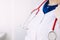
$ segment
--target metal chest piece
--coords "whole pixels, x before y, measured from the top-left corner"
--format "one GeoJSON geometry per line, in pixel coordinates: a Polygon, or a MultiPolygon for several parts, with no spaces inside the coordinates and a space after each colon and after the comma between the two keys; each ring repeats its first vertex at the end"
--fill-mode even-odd
{"type": "Polygon", "coordinates": [[[55,32],[54,31],[50,31],[48,34],[48,39],[51,40],[56,40],[57,36],[55,32]]]}

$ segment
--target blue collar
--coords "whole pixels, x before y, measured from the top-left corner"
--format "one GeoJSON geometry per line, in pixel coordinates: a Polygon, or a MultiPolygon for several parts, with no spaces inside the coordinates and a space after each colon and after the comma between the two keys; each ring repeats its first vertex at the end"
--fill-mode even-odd
{"type": "Polygon", "coordinates": [[[48,1],[44,4],[43,9],[44,14],[45,14],[55,9],[58,5],[54,5],[52,6],[48,5],[49,3],[49,1],[48,1]]]}

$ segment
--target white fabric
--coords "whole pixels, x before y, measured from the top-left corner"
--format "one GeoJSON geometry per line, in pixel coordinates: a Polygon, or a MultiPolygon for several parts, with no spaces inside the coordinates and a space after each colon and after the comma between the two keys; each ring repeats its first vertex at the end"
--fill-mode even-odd
{"type": "MultiPolygon", "coordinates": [[[[45,13],[45,17],[42,11],[42,7],[44,6],[42,6],[40,11],[36,17],[32,20],[31,21],[28,26],[27,29],[28,27],[26,38],[25,36],[25,40],[50,40],[48,38],[48,34],[51,30],[55,19],[56,18],[54,14],[54,12],[55,10],[52,11],[46,14],[45,13]],[[42,19],[43,17],[44,17],[43,21],[42,19]],[[40,21],[42,20],[42,22],[40,21]]],[[[60,40],[59,36],[60,38],[60,30],[58,22],[57,21],[55,31],[57,35],[57,40],[60,40]]]]}

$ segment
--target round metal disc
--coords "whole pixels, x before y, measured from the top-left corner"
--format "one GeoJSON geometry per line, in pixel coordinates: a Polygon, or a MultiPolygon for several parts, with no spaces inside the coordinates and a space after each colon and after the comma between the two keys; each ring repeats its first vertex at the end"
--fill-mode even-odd
{"type": "Polygon", "coordinates": [[[50,31],[48,35],[48,39],[51,40],[56,40],[57,36],[55,32],[54,31],[50,31]]]}

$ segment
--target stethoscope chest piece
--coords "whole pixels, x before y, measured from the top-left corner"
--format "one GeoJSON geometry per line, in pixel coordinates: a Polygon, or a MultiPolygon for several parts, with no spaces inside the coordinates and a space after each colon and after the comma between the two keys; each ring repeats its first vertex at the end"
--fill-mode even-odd
{"type": "Polygon", "coordinates": [[[54,31],[56,25],[57,19],[56,17],[53,25],[52,29],[53,30],[48,33],[48,39],[51,40],[56,40],[57,39],[57,35],[54,31]]]}
{"type": "Polygon", "coordinates": [[[55,32],[54,31],[50,31],[48,34],[48,39],[51,40],[56,40],[57,36],[55,32]]]}

